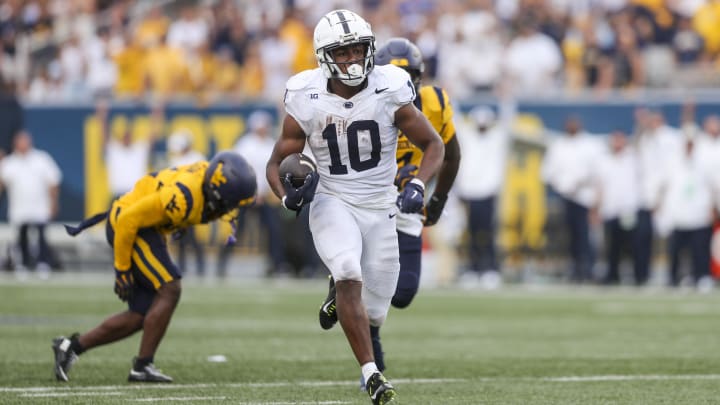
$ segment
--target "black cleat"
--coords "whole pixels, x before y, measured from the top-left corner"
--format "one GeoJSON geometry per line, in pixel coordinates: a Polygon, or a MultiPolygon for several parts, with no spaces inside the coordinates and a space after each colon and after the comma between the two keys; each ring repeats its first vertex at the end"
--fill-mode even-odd
{"type": "Polygon", "coordinates": [[[77,361],[78,357],[76,353],[70,348],[71,344],[71,339],[61,336],[52,340],[52,349],[54,353],[55,359],[54,371],[57,380],[66,382],[69,381],[68,373],[72,365],[77,361]]]}
{"type": "Polygon", "coordinates": [[[338,321],[336,309],[336,293],[334,279],[329,275],[329,289],[328,294],[319,311],[319,322],[321,327],[326,330],[331,329],[338,321]]]}
{"type": "Polygon", "coordinates": [[[383,405],[391,403],[396,399],[396,393],[394,388],[382,374],[379,370],[372,375],[366,385],[367,392],[371,400],[374,405],[383,405]]]}
{"type": "MultiPolygon", "coordinates": [[[[143,367],[141,371],[137,371],[134,365],[131,369],[128,378],[128,382],[138,382],[161,383],[168,383],[173,381],[172,377],[166,375],[156,368],[153,363],[149,363],[143,367]]],[[[135,364],[135,361],[132,363],[135,364]]]]}

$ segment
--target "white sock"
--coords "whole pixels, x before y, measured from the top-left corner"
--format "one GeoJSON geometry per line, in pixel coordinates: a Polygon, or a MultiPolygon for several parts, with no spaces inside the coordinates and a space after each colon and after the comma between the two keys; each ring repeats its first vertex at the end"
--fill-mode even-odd
{"type": "Polygon", "coordinates": [[[375,363],[373,362],[369,362],[364,364],[363,364],[361,368],[363,377],[365,382],[369,381],[370,378],[374,373],[379,371],[375,363]]]}

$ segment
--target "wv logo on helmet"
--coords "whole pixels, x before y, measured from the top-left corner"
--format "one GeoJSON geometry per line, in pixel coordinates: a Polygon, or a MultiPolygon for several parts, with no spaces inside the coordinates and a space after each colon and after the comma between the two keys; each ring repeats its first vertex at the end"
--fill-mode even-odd
{"type": "Polygon", "coordinates": [[[211,178],[210,181],[212,185],[216,186],[216,187],[221,185],[222,184],[226,184],[228,181],[224,174],[223,173],[223,163],[221,162],[219,163],[218,163],[217,167],[213,173],[211,178]]]}

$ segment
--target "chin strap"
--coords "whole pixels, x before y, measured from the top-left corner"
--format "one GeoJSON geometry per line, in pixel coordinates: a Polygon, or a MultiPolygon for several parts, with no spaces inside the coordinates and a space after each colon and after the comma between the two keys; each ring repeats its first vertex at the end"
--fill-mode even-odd
{"type": "Polygon", "coordinates": [[[236,236],[238,229],[238,224],[241,216],[245,215],[247,207],[241,207],[238,211],[237,215],[229,221],[231,228],[231,232],[226,241],[226,246],[230,246],[234,245],[237,241],[237,236],[236,236]]]}
{"type": "Polygon", "coordinates": [[[237,231],[237,223],[238,217],[236,217],[229,221],[232,230],[226,241],[226,246],[230,246],[235,244],[237,241],[236,235],[237,231]]]}

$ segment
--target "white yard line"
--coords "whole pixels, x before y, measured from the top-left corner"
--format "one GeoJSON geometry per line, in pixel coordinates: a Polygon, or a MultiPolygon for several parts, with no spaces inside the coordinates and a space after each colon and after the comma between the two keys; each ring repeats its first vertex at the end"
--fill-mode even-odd
{"type": "Polygon", "coordinates": [[[154,389],[181,389],[208,388],[222,386],[221,384],[211,384],[157,384],[135,385],[118,385],[96,386],[68,386],[60,384],[56,386],[15,387],[0,387],[0,392],[32,392],[73,391],[84,391],[89,390],[106,391],[122,389],[127,390],[154,389]]]}
{"type": "Polygon", "coordinates": [[[321,401],[319,402],[245,402],[235,403],[238,405],[327,405],[348,404],[352,402],[347,401],[321,401]]]}
{"type": "MultiPolygon", "coordinates": [[[[132,390],[194,389],[222,387],[243,388],[264,388],[281,387],[304,386],[315,387],[352,385],[357,384],[357,381],[346,380],[344,381],[285,381],[261,383],[225,383],[171,384],[141,384],[133,385],[129,384],[119,385],[95,386],[66,386],[62,385],[52,386],[18,387],[0,387],[0,392],[14,392],[18,393],[39,392],[64,392],[71,391],[75,392],[92,390],[93,391],[132,390]]],[[[407,383],[418,384],[435,384],[457,382],[464,382],[468,379],[393,379],[392,382],[396,384],[403,384],[407,383]]]]}
{"type": "Polygon", "coordinates": [[[21,394],[20,397],[36,398],[47,397],[63,397],[86,396],[112,396],[123,395],[123,393],[115,391],[104,391],[100,392],[86,391],[80,392],[30,392],[21,394]]]}
{"type": "MultiPolygon", "coordinates": [[[[236,383],[160,384],[144,384],[134,385],[130,384],[99,386],[68,386],[64,385],[48,386],[14,387],[0,387],[0,393],[16,393],[28,396],[33,393],[38,396],[42,393],[55,393],[59,396],[84,395],[116,395],[125,390],[164,390],[195,389],[225,387],[236,388],[265,388],[303,386],[314,387],[355,385],[358,381],[291,381],[244,383],[236,383]]],[[[540,377],[480,377],[471,379],[453,378],[436,379],[430,378],[406,379],[391,379],[394,384],[428,384],[459,383],[477,381],[485,382],[500,381],[529,381],[571,383],[614,381],[645,381],[720,380],[720,374],[681,374],[679,375],[598,375],[576,376],[540,377]]]]}
{"type": "Polygon", "coordinates": [[[555,382],[592,382],[615,381],[656,381],[679,380],[720,380],[720,374],[708,374],[706,375],[609,375],[587,376],[546,377],[541,379],[544,381],[555,382]]]}
{"type": "Polygon", "coordinates": [[[221,400],[225,400],[228,398],[225,396],[189,396],[187,397],[165,397],[147,398],[133,399],[133,401],[140,402],[145,402],[168,401],[208,401],[221,400]]]}
{"type": "MultiPolygon", "coordinates": [[[[206,401],[225,400],[229,398],[222,396],[208,396],[206,397],[164,397],[150,398],[134,399],[135,402],[146,402],[179,401],[206,401]]],[[[234,404],[241,405],[330,405],[349,404],[349,401],[322,401],[320,402],[239,402],[234,404]]]]}

